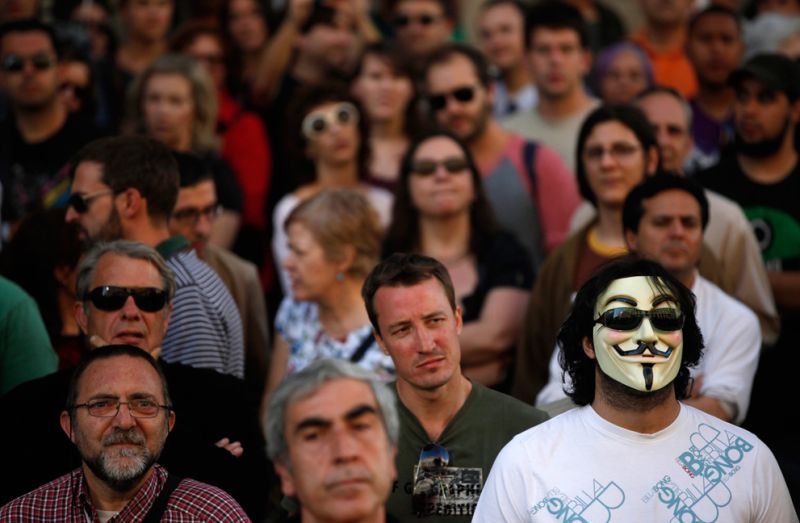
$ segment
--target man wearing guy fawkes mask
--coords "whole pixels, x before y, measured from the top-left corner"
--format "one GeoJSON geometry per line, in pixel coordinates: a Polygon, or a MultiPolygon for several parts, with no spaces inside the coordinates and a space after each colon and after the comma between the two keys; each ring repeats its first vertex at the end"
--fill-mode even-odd
{"type": "Polygon", "coordinates": [[[784,480],[772,452],[753,434],[678,401],[687,394],[690,368],[698,363],[704,345],[694,314],[694,298],[690,291],[655,262],[626,259],[606,266],[578,291],[572,311],[559,332],[558,341],[563,351],[559,362],[573,384],[566,392],[579,407],[519,434],[499,454],[481,494],[473,523],[503,522],[600,521],[799,521],[784,480]]]}

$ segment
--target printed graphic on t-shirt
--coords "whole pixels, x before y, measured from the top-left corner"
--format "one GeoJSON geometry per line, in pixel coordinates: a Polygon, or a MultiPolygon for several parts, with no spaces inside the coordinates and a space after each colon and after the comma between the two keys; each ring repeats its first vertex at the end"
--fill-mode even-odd
{"type": "Polygon", "coordinates": [[[443,467],[438,473],[421,472],[416,464],[414,470],[413,503],[416,514],[420,517],[431,515],[448,516],[456,516],[473,515],[483,486],[482,468],[443,467]]]}

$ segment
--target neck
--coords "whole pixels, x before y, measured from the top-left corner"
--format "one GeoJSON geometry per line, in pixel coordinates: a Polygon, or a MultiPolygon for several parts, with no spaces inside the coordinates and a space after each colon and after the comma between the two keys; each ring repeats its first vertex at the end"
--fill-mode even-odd
{"type": "Polygon", "coordinates": [[[150,40],[133,38],[127,42],[125,46],[120,49],[120,53],[124,58],[124,65],[132,70],[131,72],[138,73],[143,71],[154,60],[165,52],[166,46],[164,41],[160,40],[150,40]]]}
{"type": "Polygon", "coordinates": [[[677,25],[656,25],[648,24],[645,29],[650,45],[658,51],[667,51],[683,47],[685,40],[686,33],[682,23],[677,25]]]}
{"type": "Polygon", "coordinates": [[[431,441],[438,441],[446,428],[464,404],[472,388],[472,383],[463,376],[459,368],[447,383],[435,389],[419,389],[402,379],[398,379],[396,384],[398,396],[403,405],[410,410],[421,423],[431,441]]]}
{"type": "Polygon", "coordinates": [[[673,274],[683,285],[689,289],[692,289],[695,282],[697,274],[697,271],[694,267],[688,270],[673,274]]]}
{"type": "Polygon", "coordinates": [[[356,186],[359,183],[358,176],[357,162],[354,161],[345,163],[337,164],[318,163],[316,167],[316,182],[324,188],[356,186]]]}
{"type": "Polygon", "coordinates": [[[369,319],[361,297],[360,290],[363,284],[363,279],[355,279],[345,275],[344,281],[333,284],[328,296],[317,301],[320,322],[324,330],[329,336],[340,339],[368,323],[369,319]]]}
{"type": "Polygon", "coordinates": [[[405,125],[405,119],[404,115],[398,115],[397,117],[376,121],[370,122],[370,134],[372,139],[399,140],[406,140],[404,129],[405,125]]]}
{"type": "Polygon", "coordinates": [[[548,96],[539,90],[539,100],[537,104],[536,109],[543,118],[552,120],[556,120],[569,117],[584,109],[591,101],[589,97],[585,92],[582,85],[578,85],[572,92],[562,96],[548,96]]]}
{"type": "Polygon", "coordinates": [[[659,391],[635,396],[623,391],[625,386],[614,381],[609,377],[601,376],[599,366],[596,369],[596,385],[595,396],[591,406],[599,416],[613,424],[628,430],[644,434],[653,434],[669,426],[677,417],[680,411],[680,406],[675,396],[672,383],[659,391]]]}
{"type": "Polygon", "coordinates": [[[749,179],[759,183],[770,184],[779,182],[787,177],[798,163],[798,154],[794,147],[794,140],[793,123],[785,135],[783,144],[777,153],[767,158],[758,158],[748,157],[738,154],[737,158],[742,169],[749,179]]]}
{"type": "Polygon", "coordinates": [[[510,95],[516,94],[517,92],[531,83],[531,77],[528,70],[525,65],[525,62],[521,60],[517,65],[503,72],[503,80],[507,90],[510,95]]]}
{"type": "Polygon", "coordinates": [[[493,118],[489,118],[487,122],[484,130],[469,143],[470,150],[477,164],[483,166],[489,164],[497,159],[505,149],[512,135],[500,126],[498,122],[493,118]]]}
{"type": "Polygon", "coordinates": [[[118,512],[122,510],[128,503],[138,492],[154,472],[151,467],[138,482],[125,492],[120,492],[113,489],[104,482],[95,476],[85,463],[82,466],[92,504],[96,510],[101,510],[118,512]]]}
{"type": "Polygon", "coordinates": [[[428,256],[435,258],[444,263],[460,259],[469,253],[470,241],[470,219],[468,211],[443,218],[421,218],[419,226],[419,247],[421,252],[428,256]]]}
{"type": "Polygon", "coordinates": [[[56,96],[44,107],[34,111],[16,110],[14,113],[17,127],[24,141],[28,143],[35,143],[43,141],[53,135],[63,127],[68,115],[66,109],[56,96]]]}
{"type": "Polygon", "coordinates": [[[146,215],[136,222],[127,224],[123,220],[122,229],[122,238],[129,240],[138,241],[153,248],[171,237],[166,224],[154,224],[146,215]]]}
{"type": "Polygon", "coordinates": [[[610,246],[626,246],[623,233],[622,218],[622,213],[620,208],[610,208],[603,205],[597,205],[598,220],[596,225],[597,239],[604,244],[610,246]]]}
{"type": "Polygon", "coordinates": [[[735,93],[733,89],[725,85],[709,84],[701,82],[698,94],[694,101],[708,114],[719,121],[725,120],[730,114],[735,97],[735,93]]]}

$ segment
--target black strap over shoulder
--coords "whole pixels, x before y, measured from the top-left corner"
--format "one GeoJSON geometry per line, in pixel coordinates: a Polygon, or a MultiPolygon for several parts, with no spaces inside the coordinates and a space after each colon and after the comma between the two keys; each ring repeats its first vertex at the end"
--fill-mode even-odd
{"type": "Polygon", "coordinates": [[[523,158],[526,171],[531,184],[531,193],[535,196],[537,189],[537,178],[534,165],[535,165],[535,157],[538,144],[534,141],[525,141],[523,152],[523,158]]]}
{"type": "Polygon", "coordinates": [[[350,362],[355,363],[359,362],[363,357],[368,349],[373,344],[375,340],[374,333],[370,332],[370,333],[362,342],[356,350],[350,357],[350,362]]]}
{"type": "Polygon", "coordinates": [[[142,521],[142,523],[159,523],[166,509],[168,501],[172,493],[177,487],[182,480],[182,478],[169,473],[167,479],[161,491],[142,521]]]}

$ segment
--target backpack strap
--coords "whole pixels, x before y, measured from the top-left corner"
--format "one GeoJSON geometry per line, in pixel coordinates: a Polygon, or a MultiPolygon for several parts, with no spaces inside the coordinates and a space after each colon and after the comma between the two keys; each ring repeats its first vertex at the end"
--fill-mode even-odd
{"type": "Polygon", "coordinates": [[[142,523],[159,523],[166,509],[168,501],[172,493],[183,479],[172,474],[168,474],[167,480],[159,494],[142,521],[142,523]]]}
{"type": "Polygon", "coordinates": [[[523,159],[526,172],[531,185],[531,193],[535,196],[537,192],[537,178],[534,165],[535,165],[536,152],[538,147],[537,142],[529,140],[525,142],[523,150],[523,159]]]}

